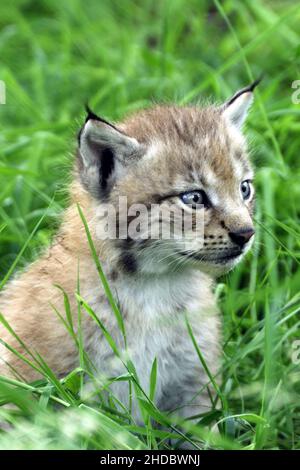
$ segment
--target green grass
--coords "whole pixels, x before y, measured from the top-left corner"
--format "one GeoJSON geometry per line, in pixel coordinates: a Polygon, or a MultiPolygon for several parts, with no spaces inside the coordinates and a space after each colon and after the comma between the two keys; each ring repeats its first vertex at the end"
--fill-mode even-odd
{"type": "MultiPolygon", "coordinates": [[[[46,379],[33,384],[0,380],[0,403],[13,402],[16,408],[0,407],[0,420],[12,424],[0,432],[0,448],[98,449],[105,448],[165,448],[171,433],[174,438],[201,442],[201,447],[256,449],[299,449],[300,421],[300,366],[292,362],[293,341],[300,338],[300,232],[299,223],[300,173],[299,158],[300,136],[300,105],[292,104],[292,82],[299,78],[299,33],[300,7],[296,1],[270,1],[256,0],[234,1],[176,0],[159,2],[131,0],[40,1],[17,0],[0,5],[0,80],[6,81],[7,105],[0,105],[0,281],[1,287],[14,271],[35,258],[40,250],[49,243],[62,210],[67,203],[66,183],[76,142],[75,137],[84,116],[83,106],[86,101],[104,117],[115,120],[154,101],[173,101],[187,103],[212,97],[221,101],[262,73],[264,78],[256,94],[256,101],[248,122],[247,130],[257,171],[256,183],[258,198],[256,221],[258,235],[254,251],[239,268],[218,283],[217,293],[224,320],[223,363],[219,399],[212,411],[200,419],[197,428],[185,423],[181,429],[154,407],[156,364],[152,368],[150,391],[141,390],[133,363],[126,363],[128,373],[118,379],[127,381],[139,398],[146,426],[138,428],[131,419],[130,410],[118,411],[112,396],[109,406],[101,401],[100,388],[108,386],[91,381],[98,390],[98,400],[85,394],[83,383],[83,369],[92,377],[93,370],[70,323],[67,298],[65,304],[66,327],[77,343],[80,354],[79,368],[61,381],[56,378],[43,359],[34,354],[33,360],[46,379]],[[169,426],[170,431],[157,430],[152,421],[169,426]],[[210,428],[218,423],[220,435],[210,434],[210,428]]],[[[87,307],[81,299],[78,285],[78,312],[87,307]]],[[[99,282],[105,282],[99,265],[99,282]]],[[[89,311],[99,326],[103,327],[93,312],[89,311]]],[[[112,339],[106,331],[106,338],[114,349],[112,339]]],[[[116,306],[115,312],[122,327],[116,306]]]]}

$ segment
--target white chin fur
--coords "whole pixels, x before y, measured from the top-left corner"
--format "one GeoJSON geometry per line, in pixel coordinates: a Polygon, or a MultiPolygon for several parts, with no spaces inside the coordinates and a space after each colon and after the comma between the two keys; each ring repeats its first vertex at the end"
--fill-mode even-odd
{"type": "Polygon", "coordinates": [[[199,263],[199,270],[206,274],[207,274],[215,278],[221,276],[225,274],[234,268],[242,259],[244,255],[245,254],[241,254],[241,255],[231,260],[224,263],[205,263],[203,262],[199,263]]]}

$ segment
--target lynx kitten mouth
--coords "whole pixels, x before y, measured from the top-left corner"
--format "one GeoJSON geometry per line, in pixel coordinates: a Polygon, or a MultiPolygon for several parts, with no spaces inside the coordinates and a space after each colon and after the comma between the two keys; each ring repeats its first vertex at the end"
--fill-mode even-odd
{"type": "Polygon", "coordinates": [[[198,253],[190,253],[180,252],[181,255],[190,258],[192,258],[200,262],[207,263],[217,264],[220,263],[225,263],[226,261],[230,261],[235,259],[243,254],[243,250],[239,250],[237,251],[231,252],[227,254],[222,254],[221,256],[211,257],[198,253]]]}

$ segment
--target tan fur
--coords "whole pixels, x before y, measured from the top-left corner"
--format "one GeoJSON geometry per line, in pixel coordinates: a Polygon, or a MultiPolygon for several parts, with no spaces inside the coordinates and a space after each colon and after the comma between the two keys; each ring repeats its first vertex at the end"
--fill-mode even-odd
{"type": "MultiPolygon", "coordinates": [[[[159,372],[170,371],[173,360],[185,369],[184,388],[176,374],[168,382],[176,384],[177,393],[182,388],[195,392],[191,384],[197,376],[197,386],[206,383],[207,377],[199,364],[195,366],[196,358],[183,322],[184,312],[189,310],[192,325],[212,372],[217,373],[220,345],[218,312],[212,292],[212,278],[228,268],[211,266],[192,261],[177,262],[175,255],[170,256],[170,264],[163,264],[163,249],[173,249],[169,242],[156,251],[157,244],[141,248],[121,245],[114,241],[102,241],[97,238],[97,228],[100,223],[97,213],[100,202],[81,185],[80,178],[83,163],[79,160],[71,190],[71,205],[65,213],[60,230],[51,247],[35,262],[10,282],[0,296],[0,310],[6,319],[30,350],[39,352],[58,376],[62,376],[78,365],[78,353],[73,341],[55,313],[53,306],[64,316],[64,300],[59,285],[68,295],[76,329],[78,305],[76,297],[78,269],[80,274],[80,294],[101,318],[110,331],[114,331],[121,345],[122,341],[116,332],[115,320],[101,286],[76,205],[78,202],[86,218],[100,259],[114,293],[118,299],[128,333],[129,346],[142,374],[142,383],[147,387],[149,373],[154,357],[159,356],[159,372]],[[136,257],[138,265],[138,273],[128,273],[120,260],[124,259],[124,255],[136,257]],[[146,349],[150,337],[152,342],[146,349]]],[[[160,106],[137,113],[117,126],[126,134],[135,139],[143,149],[144,157],[134,156],[125,165],[125,174],[115,182],[108,196],[108,201],[116,205],[119,195],[127,195],[129,203],[155,203],[162,199],[168,204],[177,200],[176,194],[205,185],[212,188],[212,196],[216,201],[216,208],[205,211],[205,242],[199,253],[222,251],[229,246],[228,233],[251,223],[251,204],[245,204],[240,198],[237,170],[248,176],[251,172],[242,135],[236,135],[217,107],[204,108],[192,107],[160,106]]],[[[113,361],[100,330],[84,311],[83,323],[85,347],[99,369],[116,374],[123,372],[113,361]]],[[[38,373],[1,345],[1,355],[4,362],[0,367],[1,375],[12,375],[16,372],[30,381],[38,377],[38,373]]],[[[0,325],[0,338],[28,357],[23,349],[4,327],[0,325]]],[[[197,245],[197,234],[193,233],[185,243],[184,248],[190,252],[197,245]]],[[[168,403],[161,403],[162,408],[169,409],[177,403],[170,391],[168,403]]],[[[162,382],[161,392],[166,395],[162,382]]],[[[207,396],[202,402],[208,404],[207,396]]]]}

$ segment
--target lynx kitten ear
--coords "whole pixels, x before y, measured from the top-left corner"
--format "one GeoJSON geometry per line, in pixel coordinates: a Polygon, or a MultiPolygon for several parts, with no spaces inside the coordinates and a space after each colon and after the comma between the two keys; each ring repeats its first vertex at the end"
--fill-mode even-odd
{"type": "Polygon", "coordinates": [[[250,107],[253,100],[253,91],[260,81],[260,78],[250,85],[240,90],[230,99],[222,106],[223,117],[224,116],[234,125],[240,130],[247,116],[250,107]]]}
{"type": "Polygon", "coordinates": [[[105,198],[113,184],[126,170],[126,166],[131,158],[139,153],[140,146],[137,140],[128,136],[118,129],[112,124],[99,117],[87,108],[88,114],[84,125],[79,134],[79,165],[80,177],[83,184],[95,197],[105,198]]]}

